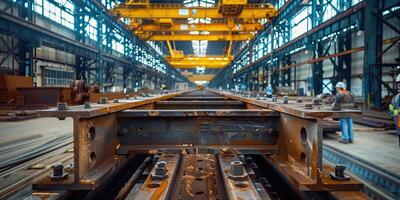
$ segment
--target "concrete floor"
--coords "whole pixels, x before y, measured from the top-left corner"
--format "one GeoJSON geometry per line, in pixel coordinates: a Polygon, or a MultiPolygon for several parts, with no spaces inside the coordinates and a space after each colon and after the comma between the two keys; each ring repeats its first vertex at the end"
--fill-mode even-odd
{"type": "Polygon", "coordinates": [[[55,140],[60,137],[64,137],[68,135],[72,137],[73,125],[73,121],[71,118],[61,121],[56,118],[37,118],[18,122],[0,122],[0,164],[10,159],[12,159],[24,154],[28,153],[36,148],[40,147],[47,144],[47,143],[55,140]]]}
{"type": "Polygon", "coordinates": [[[1,146],[7,143],[41,137],[54,136],[67,133],[72,133],[73,127],[73,122],[72,118],[67,118],[64,120],[59,120],[56,118],[36,118],[34,119],[16,122],[0,122],[0,146],[1,146]]]}
{"type": "MultiPolygon", "coordinates": [[[[386,169],[393,173],[400,175],[400,150],[399,146],[398,137],[394,131],[354,131],[354,143],[350,144],[344,144],[337,142],[340,137],[340,133],[334,134],[325,135],[323,140],[324,144],[330,145],[350,154],[386,169]]],[[[359,125],[355,125],[354,128],[356,129],[362,127],[359,125]]]]}

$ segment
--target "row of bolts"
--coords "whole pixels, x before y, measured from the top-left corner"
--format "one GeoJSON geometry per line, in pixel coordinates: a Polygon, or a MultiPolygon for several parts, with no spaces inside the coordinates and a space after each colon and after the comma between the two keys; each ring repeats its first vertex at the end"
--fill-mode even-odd
{"type": "MultiPolygon", "coordinates": [[[[68,110],[68,106],[66,102],[60,102],[58,103],[57,104],[57,109],[60,110],[68,110]]],[[[107,104],[108,102],[108,101],[107,97],[101,97],[99,101],[96,103],[101,104],[107,104]]],[[[87,109],[91,108],[91,102],[84,102],[84,108],[87,109]]],[[[119,99],[115,99],[111,102],[114,103],[119,103],[119,99]]],[[[147,94],[143,94],[143,97],[149,97],[149,95],[147,94]]],[[[130,96],[128,95],[125,96],[126,99],[130,99],[130,96]]],[[[133,99],[137,99],[136,95],[135,97],[134,95],[133,99]]]]}
{"type": "MultiPolygon", "coordinates": [[[[311,104],[305,104],[305,109],[312,109],[313,107],[313,105],[318,106],[322,105],[321,100],[319,99],[313,99],[311,104]]],[[[334,102],[332,105],[332,110],[341,110],[341,104],[339,103],[334,102]]],[[[288,96],[284,96],[283,99],[283,104],[288,104],[289,102],[289,98],[288,96]]],[[[272,98],[272,102],[276,102],[278,101],[278,97],[275,95],[273,95],[272,98]]],[[[298,98],[296,101],[296,103],[300,104],[303,103],[303,99],[302,98],[298,98]]],[[[259,96],[256,97],[257,100],[261,100],[261,97],[259,96]]]]}

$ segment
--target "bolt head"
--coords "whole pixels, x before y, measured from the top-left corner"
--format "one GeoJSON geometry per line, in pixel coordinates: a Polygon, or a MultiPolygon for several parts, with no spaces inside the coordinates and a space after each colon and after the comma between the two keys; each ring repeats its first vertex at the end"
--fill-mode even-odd
{"type": "Polygon", "coordinates": [[[57,103],[57,109],[60,110],[67,110],[68,108],[68,106],[66,102],[61,102],[57,103]]]}

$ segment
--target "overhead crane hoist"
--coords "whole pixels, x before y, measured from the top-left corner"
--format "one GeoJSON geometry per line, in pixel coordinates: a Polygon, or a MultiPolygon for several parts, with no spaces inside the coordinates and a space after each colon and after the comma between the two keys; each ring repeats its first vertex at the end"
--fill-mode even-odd
{"type": "Polygon", "coordinates": [[[131,22],[130,29],[143,40],[148,40],[165,41],[167,36],[170,41],[178,40],[181,41],[192,40],[231,41],[229,40],[240,41],[251,39],[255,31],[262,30],[263,26],[261,23],[262,18],[268,20],[277,15],[277,10],[270,4],[248,4],[246,0],[222,0],[217,6],[211,7],[187,7],[183,4],[161,3],[151,3],[147,0],[139,1],[128,1],[117,6],[110,12],[118,17],[128,18],[131,22]],[[186,20],[190,18],[195,19],[202,19],[206,18],[211,19],[211,22],[224,18],[225,24],[204,23],[202,24],[177,23],[176,20],[186,20]],[[224,34],[212,34],[198,36],[194,36],[190,31],[195,31],[224,32],[224,34]],[[235,24],[235,20],[243,21],[244,23],[235,24]]]}
{"type": "MultiPolygon", "coordinates": [[[[199,67],[203,67],[209,69],[218,69],[223,68],[229,64],[233,59],[231,55],[232,46],[235,41],[247,41],[253,38],[257,31],[261,31],[264,26],[262,22],[268,21],[277,15],[277,10],[269,3],[249,4],[247,0],[220,0],[219,3],[211,7],[188,7],[184,4],[168,3],[150,3],[150,0],[129,0],[118,5],[110,11],[113,16],[131,19],[128,28],[142,40],[159,41],[165,41],[168,47],[170,55],[165,57],[169,63],[176,68],[185,69],[191,69],[199,67]],[[198,57],[190,55],[184,55],[183,52],[172,48],[171,41],[193,41],[195,40],[220,41],[229,41],[229,46],[225,55],[198,57]],[[203,19],[210,19],[207,21],[203,19]]],[[[191,80],[198,80],[207,81],[212,79],[212,75],[207,74],[203,76],[187,77],[191,80]]]]}

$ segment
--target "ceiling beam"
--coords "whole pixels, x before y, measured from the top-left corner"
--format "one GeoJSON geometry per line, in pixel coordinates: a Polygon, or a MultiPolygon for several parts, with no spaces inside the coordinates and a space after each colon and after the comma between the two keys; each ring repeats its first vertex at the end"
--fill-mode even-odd
{"type": "Polygon", "coordinates": [[[176,19],[199,18],[207,18],[218,19],[216,18],[224,19],[228,18],[249,19],[269,19],[277,15],[277,10],[270,4],[249,4],[245,5],[240,13],[236,15],[225,15],[219,11],[218,7],[211,7],[207,8],[203,7],[186,7],[182,4],[174,4],[164,3],[162,4],[150,4],[149,7],[140,6],[136,6],[133,4],[120,4],[110,11],[112,15],[123,18],[144,19],[172,18],[176,19]]]}
{"type": "Polygon", "coordinates": [[[180,34],[176,34],[174,35],[154,35],[147,37],[141,37],[139,34],[139,37],[145,40],[156,41],[187,41],[198,40],[219,41],[244,41],[249,40],[254,36],[251,34],[230,35],[229,34],[223,35],[225,34],[218,34],[202,35],[198,35],[184,34],[186,35],[180,34]]]}
{"type": "Polygon", "coordinates": [[[198,31],[221,32],[249,32],[260,31],[263,29],[263,25],[259,23],[245,24],[234,24],[230,25],[226,24],[174,24],[170,26],[168,26],[157,24],[143,24],[131,23],[130,27],[130,30],[133,30],[137,32],[148,32],[171,31],[175,32],[184,31],[198,31]]]}

